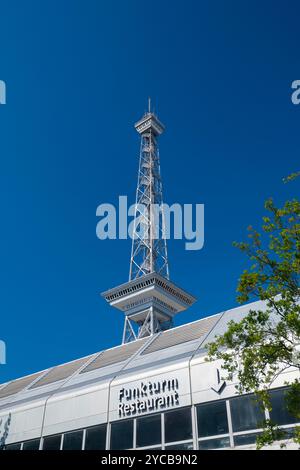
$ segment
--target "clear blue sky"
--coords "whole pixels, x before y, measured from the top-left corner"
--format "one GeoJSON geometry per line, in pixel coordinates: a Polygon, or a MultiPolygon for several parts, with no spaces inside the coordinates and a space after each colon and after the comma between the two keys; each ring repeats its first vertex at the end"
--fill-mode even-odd
{"type": "Polygon", "coordinates": [[[291,81],[300,78],[299,29],[300,5],[295,1],[243,1],[105,0],[1,0],[0,78],[7,82],[7,105],[0,107],[1,269],[0,336],[7,344],[7,366],[0,366],[0,382],[118,344],[121,338],[123,316],[106,305],[99,293],[128,280],[130,241],[99,241],[95,234],[97,205],[103,202],[116,203],[119,195],[126,195],[134,202],[140,141],[132,125],[145,110],[148,95],[152,97],[157,113],[166,126],[166,133],[159,139],[165,202],[205,203],[205,248],[199,252],[185,251],[182,240],[169,243],[171,279],[198,297],[198,303],[177,319],[177,325],[236,306],[236,281],[248,262],[232,245],[232,241],[245,239],[247,225],[258,226],[263,213],[263,201],[272,194],[278,203],[297,193],[298,184],[282,185],[281,178],[298,169],[300,108],[290,103],[291,81]]]}

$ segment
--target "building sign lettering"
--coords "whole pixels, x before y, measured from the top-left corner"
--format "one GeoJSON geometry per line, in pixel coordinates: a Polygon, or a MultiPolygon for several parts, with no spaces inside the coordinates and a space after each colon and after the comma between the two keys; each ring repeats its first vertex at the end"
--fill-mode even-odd
{"type": "Polygon", "coordinates": [[[152,381],[141,382],[138,387],[124,388],[119,389],[119,400],[118,407],[119,417],[131,416],[136,414],[157,411],[170,407],[179,406],[179,395],[178,391],[179,387],[178,379],[164,379],[164,380],[150,382],[152,381]]]}

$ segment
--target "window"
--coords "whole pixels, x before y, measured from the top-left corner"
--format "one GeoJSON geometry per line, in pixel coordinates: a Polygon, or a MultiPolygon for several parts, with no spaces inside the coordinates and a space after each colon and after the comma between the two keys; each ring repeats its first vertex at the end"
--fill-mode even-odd
{"type": "Polygon", "coordinates": [[[252,444],[255,444],[258,434],[256,433],[249,433],[251,434],[246,434],[242,435],[234,436],[234,445],[236,446],[240,446],[252,444]]]}
{"type": "Polygon", "coordinates": [[[136,446],[139,447],[149,446],[161,443],[161,415],[152,415],[142,418],[138,418],[136,422],[136,446]]]}
{"type": "Polygon", "coordinates": [[[281,429],[284,433],[284,435],[277,440],[279,440],[292,439],[295,435],[296,428],[294,427],[290,428],[285,428],[281,429]]]}
{"type": "Polygon", "coordinates": [[[5,450],[20,450],[21,446],[21,443],[15,443],[11,444],[5,445],[5,450]]]}
{"type": "Polygon", "coordinates": [[[229,437],[223,437],[225,438],[211,439],[207,440],[199,441],[199,449],[201,450],[218,449],[223,448],[230,447],[230,441],[229,437]]]}
{"type": "Polygon", "coordinates": [[[259,428],[265,417],[264,413],[259,404],[255,400],[254,395],[248,395],[235,398],[230,400],[230,404],[232,421],[233,431],[236,432],[249,430],[259,428]]]}
{"type": "Polygon", "coordinates": [[[124,421],[114,422],[111,425],[111,443],[110,448],[113,450],[118,450],[129,449],[133,447],[133,420],[128,420],[124,421]]]}
{"type": "Polygon", "coordinates": [[[297,419],[288,412],[285,398],[285,394],[288,389],[281,389],[279,390],[274,390],[270,392],[270,400],[272,409],[270,412],[270,420],[279,425],[292,424],[297,422],[297,419]]]}
{"type": "Polygon", "coordinates": [[[164,417],[165,421],[165,441],[168,442],[178,441],[191,439],[192,437],[191,408],[182,409],[165,413],[164,417]]]}
{"type": "Polygon", "coordinates": [[[43,450],[60,450],[61,439],[61,435],[54,435],[50,436],[44,437],[43,442],[43,450]]]}
{"type": "Polygon", "coordinates": [[[86,430],[85,449],[86,450],[104,450],[106,447],[106,424],[102,424],[104,425],[101,425],[89,428],[86,430]]]}
{"type": "Polygon", "coordinates": [[[64,434],[63,445],[63,450],[81,450],[82,448],[83,430],[78,430],[80,431],[69,432],[64,434]]]}
{"type": "Polygon", "coordinates": [[[176,444],[164,447],[168,450],[193,450],[193,442],[191,441],[189,442],[178,444],[176,444]]]}
{"type": "Polygon", "coordinates": [[[197,406],[197,410],[198,432],[199,437],[204,437],[228,433],[228,427],[226,405],[226,401],[219,401],[217,402],[209,403],[197,406]]]}
{"type": "Polygon", "coordinates": [[[34,440],[30,440],[23,443],[23,446],[22,450],[39,450],[40,440],[41,439],[32,439],[34,440]]]}

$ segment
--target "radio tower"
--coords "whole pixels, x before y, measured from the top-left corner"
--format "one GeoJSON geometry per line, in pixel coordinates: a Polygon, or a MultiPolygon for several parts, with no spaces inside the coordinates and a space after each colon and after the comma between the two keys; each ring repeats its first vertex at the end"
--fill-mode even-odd
{"type": "Polygon", "coordinates": [[[164,126],[151,110],[151,103],[149,98],[148,110],[140,120],[135,124],[135,128],[141,137],[140,153],[133,233],[129,277],[128,282],[101,294],[110,305],[122,311],[125,316],[122,342],[125,343],[158,333],[172,327],[174,315],[186,309],[195,302],[195,298],[177,286],[169,280],[169,274],[164,216],[162,208],[162,184],[161,180],[159,154],[157,140],[164,130],[164,126]]]}
{"type": "Polygon", "coordinates": [[[148,108],[148,112],[135,124],[135,128],[141,136],[140,156],[137,187],[132,247],[130,264],[129,281],[150,273],[155,272],[169,279],[169,273],[166,241],[165,234],[165,224],[163,211],[158,212],[158,208],[162,206],[163,201],[162,194],[162,186],[160,170],[159,152],[157,142],[157,138],[164,130],[164,126],[151,111],[151,102],[149,97],[148,108]]]}

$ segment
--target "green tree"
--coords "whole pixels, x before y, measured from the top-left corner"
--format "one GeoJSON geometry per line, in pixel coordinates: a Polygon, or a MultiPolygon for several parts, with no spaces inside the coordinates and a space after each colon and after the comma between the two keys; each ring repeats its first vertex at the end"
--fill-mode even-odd
{"type": "MultiPolygon", "coordinates": [[[[296,199],[287,202],[280,208],[276,207],[271,198],[264,203],[267,214],[264,218],[261,233],[249,226],[248,242],[234,243],[251,261],[249,269],[244,271],[239,280],[237,290],[239,303],[256,300],[265,301],[266,309],[252,310],[239,322],[231,321],[225,334],[216,338],[214,342],[208,345],[208,360],[221,359],[228,380],[238,379],[236,387],[239,393],[254,392],[262,406],[270,410],[269,390],[278,375],[290,368],[300,371],[300,306],[299,302],[300,292],[299,282],[300,266],[300,202],[296,199]]],[[[290,413],[300,421],[300,380],[296,379],[285,384],[289,386],[285,396],[286,406],[290,413]]],[[[257,440],[257,448],[286,437],[284,431],[275,424],[268,420],[261,424],[264,430],[257,440]]],[[[300,444],[300,428],[296,428],[293,437],[294,441],[300,444]]],[[[283,182],[293,181],[300,173],[289,175],[283,182]]]]}

